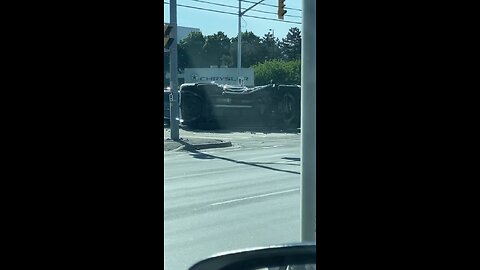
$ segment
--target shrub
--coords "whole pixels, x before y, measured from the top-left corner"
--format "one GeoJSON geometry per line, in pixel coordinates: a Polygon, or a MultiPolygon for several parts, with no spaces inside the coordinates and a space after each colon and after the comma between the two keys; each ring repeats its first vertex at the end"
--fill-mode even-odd
{"type": "Polygon", "coordinates": [[[254,67],[255,83],[257,85],[263,85],[271,83],[271,81],[276,84],[300,84],[301,78],[301,73],[300,75],[301,67],[300,60],[287,61],[277,60],[271,60],[252,66],[254,67]]]}

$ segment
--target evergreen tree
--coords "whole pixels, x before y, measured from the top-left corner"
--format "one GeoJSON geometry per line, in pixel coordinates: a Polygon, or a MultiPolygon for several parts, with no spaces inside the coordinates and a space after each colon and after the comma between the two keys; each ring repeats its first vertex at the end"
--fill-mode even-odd
{"type": "Polygon", "coordinates": [[[231,59],[229,57],[231,42],[229,38],[222,32],[218,32],[217,34],[210,35],[205,37],[205,43],[203,47],[204,53],[204,58],[206,63],[208,67],[212,65],[219,66],[231,63],[231,59]]]}
{"type": "MultiPolygon", "coordinates": [[[[243,68],[248,68],[255,64],[263,61],[264,55],[266,53],[264,48],[261,44],[261,39],[252,32],[243,32],[242,35],[241,63],[243,68]]],[[[230,54],[233,60],[234,67],[237,65],[237,47],[238,49],[237,42],[238,38],[236,37],[231,39],[232,45],[230,50],[230,54]]]]}
{"type": "Polygon", "coordinates": [[[270,33],[265,34],[261,41],[262,46],[265,53],[263,59],[264,61],[268,60],[279,59],[280,57],[280,53],[279,42],[278,38],[275,38],[272,33],[268,32],[270,33]]]}
{"type": "Polygon", "coordinates": [[[205,39],[201,32],[191,32],[188,37],[181,41],[178,47],[178,58],[179,68],[183,69],[187,67],[192,68],[208,67],[208,63],[205,60],[205,55],[204,51],[205,39]]]}
{"type": "Polygon", "coordinates": [[[294,28],[290,28],[288,34],[287,32],[286,38],[283,38],[281,44],[280,42],[282,58],[287,61],[292,60],[300,60],[301,58],[301,34],[300,29],[296,28],[298,27],[292,27],[294,28]]]}

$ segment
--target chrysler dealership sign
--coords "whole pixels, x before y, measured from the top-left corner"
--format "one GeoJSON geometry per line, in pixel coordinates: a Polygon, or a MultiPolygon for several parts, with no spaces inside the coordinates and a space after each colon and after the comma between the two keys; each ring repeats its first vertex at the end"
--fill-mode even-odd
{"type": "MultiPolygon", "coordinates": [[[[224,84],[237,85],[239,79],[236,68],[185,68],[184,75],[185,83],[189,83],[214,82],[220,84],[224,84]]],[[[245,86],[254,86],[254,73],[253,68],[242,68],[240,76],[245,86]]]]}

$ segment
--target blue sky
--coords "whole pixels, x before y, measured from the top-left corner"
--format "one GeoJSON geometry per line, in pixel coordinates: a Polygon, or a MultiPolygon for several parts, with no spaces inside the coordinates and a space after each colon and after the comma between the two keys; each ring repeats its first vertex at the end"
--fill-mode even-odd
{"type": "MultiPolygon", "coordinates": [[[[204,35],[210,35],[219,31],[224,32],[229,38],[237,36],[238,30],[238,16],[209,11],[183,7],[180,5],[200,8],[209,9],[238,14],[238,0],[177,0],[177,23],[179,26],[199,28],[204,35]],[[209,4],[207,3],[216,3],[224,6],[209,4]],[[233,6],[236,8],[226,7],[228,6],[233,6]]],[[[291,27],[297,27],[301,30],[301,25],[287,22],[277,21],[277,10],[278,0],[266,0],[249,11],[244,15],[248,15],[274,19],[269,20],[247,17],[242,17],[242,31],[250,31],[260,37],[269,32],[269,29],[274,29],[275,37],[284,38],[291,27]],[[254,11],[255,9],[276,14],[270,14],[254,11]],[[275,6],[267,6],[261,4],[273,5],[275,6]]],[[[286,10],[285,21],[301,22],[301,0],[285,0],[286,10]]],[[[170,22],[170,9],[169,0],[164,0],[164,23],[170,22]]],[[[246,0],[250,2],[242,2],[242,10],[253,5],[251,2],[258,2],[258,0],[246,0]]]]}

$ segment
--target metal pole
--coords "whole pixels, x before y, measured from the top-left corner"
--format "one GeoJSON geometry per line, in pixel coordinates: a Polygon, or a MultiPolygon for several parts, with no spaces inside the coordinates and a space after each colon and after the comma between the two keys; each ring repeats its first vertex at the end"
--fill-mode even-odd
{"type": "Polygon", "coordinates": [[[179,140],[179,116],[178,89],[178,85],[177,50],[177,9],[176,0],[170,0],[170,24],[173,28],[169,36],[174,39],[170,47],[170,86],[171,90],[170,107],[170,121],[171,139],[177,141],[179,140]]]}
{"type": "Polygon", "coordinates": [[[302,0],[302,34],[303,38],[301,48],[301,242],[316,241],[316,89],[316,22],[316,1],[308,0],[302,0]]]}
{"type": "Polygon", "coordinates": [[[238,46],[237,53],[237,81],[240,86],[240,77],[242,77],[241,68],[241,16],[242,16],[248,11],[257,5],[264,1],[265,0],[262,0],[256,3],[242,12],[241,9],[241,0],[239,0],[238,20],[238,38],[237,42],[238,46]]]}
{"type": "Polygon", "coordinates": [[[275,53],[274,55],[275,51],[275,42],[274,29],[270,29],[268,30],[272,31],[273,46],[272,47],[272,60],[274,59],[275,53]]]}
{"type": "Polygon", "coordinates": [[[237,49],[237,81],[239,85],[241,74],[241,14],[242,16],[241,9],[241,0],[239,0],[238,20],[238,30],[237,49]]]}

